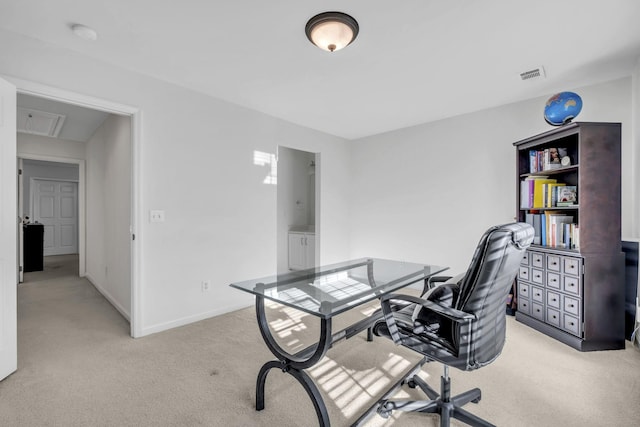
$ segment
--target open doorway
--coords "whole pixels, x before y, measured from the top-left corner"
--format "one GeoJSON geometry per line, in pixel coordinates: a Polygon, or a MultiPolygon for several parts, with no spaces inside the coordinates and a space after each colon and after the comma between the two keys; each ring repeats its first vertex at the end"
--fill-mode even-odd
{"type": "Polygon", "coordinates": [[[133,204],[133,136],[131,115],[114,113],[23,92],[17,96],[18,119],[17,151],[22,184],[18,187],[21,218],[29,217],[30,223],[36,221],[44,226],[42,271],[25,273],[30,278],[41,281],[61,272],[86,278],[130,324],[130,335],[135,336],[132,315],[133,275],[132,270],[133,204]],[[65,170],[76,172],[75,178],[62,174],[65,170]]]}
{"type": "Polygon", "coordinates": [[[78,164],[43,161],[19,158],[18,167],[19,174],[18,197],[18,215],[22,220],[22,229],[18,231],[20,237],[19,242],[19,283],[24,282],[25,273],[44,270],[44,259],[54,256],[68,256],[64,259],[74,263],[73,269],[79,276],[79,222],[79,193],[78,188],[80,168],[78,164]]]}
{"type": "Polygon", "coordinates": [[[277,228],[278,238],[278,272],[284,272],[312,268],[318,265],[320,240],[317,234],[319,222],[319,168],[320,154],[279,146],[277,167],[278,175],[277,200],[278,222],[277,228]]]}

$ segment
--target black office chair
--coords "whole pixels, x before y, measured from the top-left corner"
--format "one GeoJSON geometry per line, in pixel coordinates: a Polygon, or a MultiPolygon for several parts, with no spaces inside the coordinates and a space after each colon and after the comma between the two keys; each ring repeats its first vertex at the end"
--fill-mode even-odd
{"type": "Polygon", "coordinates": [[[381,402],[377,413],[387,418],[393,410],[439,413],[441,418],[440,426],[449,426],[450,417],[456,418],[470,425],[479,426],[493,426],[490,423],[464,410],[462,406],[470,402],[478,403],[481,398],[481,390],[476,388],[453,397],[450,394],[449,366],[464,370],[475,370],[493,362],[501,353],[505,340],[506,301],[526,248],[531,244],[534,234],[533,227],[524,223],[513,223],[491,228],[484,233],[477,247],[467,272],[458,281],[440,276],[431,280],[430,288],[423,298],[397,294],[386,296],[381,300],[385,318],[374,326],[373,331],[376,335],[390,337],[397,343],[423,354],[430,360],[438,361],[444,364],[444,373],[441,379],[441,390],[439,394],[417,375],[404,380],[409,387],[419,387],[432,400],[422,401],[405,401],[385,400],[381,402]]]}

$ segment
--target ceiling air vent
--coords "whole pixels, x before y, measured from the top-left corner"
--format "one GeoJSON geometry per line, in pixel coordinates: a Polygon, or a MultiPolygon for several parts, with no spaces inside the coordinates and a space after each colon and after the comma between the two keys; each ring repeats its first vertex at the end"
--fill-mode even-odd
{"type": "Polygon", "coordinates": [[[66,116],[57,114],[19,107],[17,109],[17,128],[18,132],[51,137],[57,137],[59,134],[65,120],[66,116]]]}
{"type": "Polygon", "coordinates": [[[539,67],[534,69],[520,73],[520,76],[523,81],[526,80],[536,79],[540,78],[544,78],[546,77],[545,72],[543,67],[539,67]]]}

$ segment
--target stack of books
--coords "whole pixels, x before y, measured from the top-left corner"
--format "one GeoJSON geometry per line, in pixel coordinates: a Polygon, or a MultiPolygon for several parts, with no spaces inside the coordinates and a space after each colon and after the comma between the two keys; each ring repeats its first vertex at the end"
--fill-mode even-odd
{"type": "Polygon", "coordinates": [[[579,249],[579,225],[575,223],[572,215],[567,215],[559,211],[546,211],[543,213],[526,213],[525,218],[526,222],[533,226],[535,231],[533,244],[550,247],[569,249],[579,249]]]}
{"type": "Polygon", "coordinates": [[[564,183],[560,183],[555,179],[549,179],[548,176],[531,176],[520,182],[520,208],[525,209],[552,208],[557,207],[568,207],[577,205],[577,186],[569,186],[564,183]]]}
{"type": "Polygon", "coordinates": [[[530,166],[530,173],[541,172],[560,168],[562,166],[561,161],[562,158],[567,156],[567,148],[547,148],[543,150],[529,150],[530,166]]]}

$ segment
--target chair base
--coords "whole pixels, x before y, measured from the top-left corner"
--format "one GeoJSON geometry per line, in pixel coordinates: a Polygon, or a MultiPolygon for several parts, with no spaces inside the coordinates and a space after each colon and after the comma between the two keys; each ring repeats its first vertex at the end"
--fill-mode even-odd
{"type": "Polygon", "coordinates": [[[386,400],[382,401],[378,409],[378,414],[386,419],[394,410],[409,412],[436,413],[440,415],[440,427],[448,427],[452,417],[472,426],[491,427],[496,426],[470,413],[461,407],[470,402],[477,403],[481,400],[481,391],[478,387],[455,396],[451,397],[451,381],[448,375],[448,368],[445,364],[445,370],[444,374],[441,378],[441,393],[439,394],[417,375],[412,376],[406,383],[411,388],[419,387],[431,400],[423,401],[396,401],[386,400]]]}

